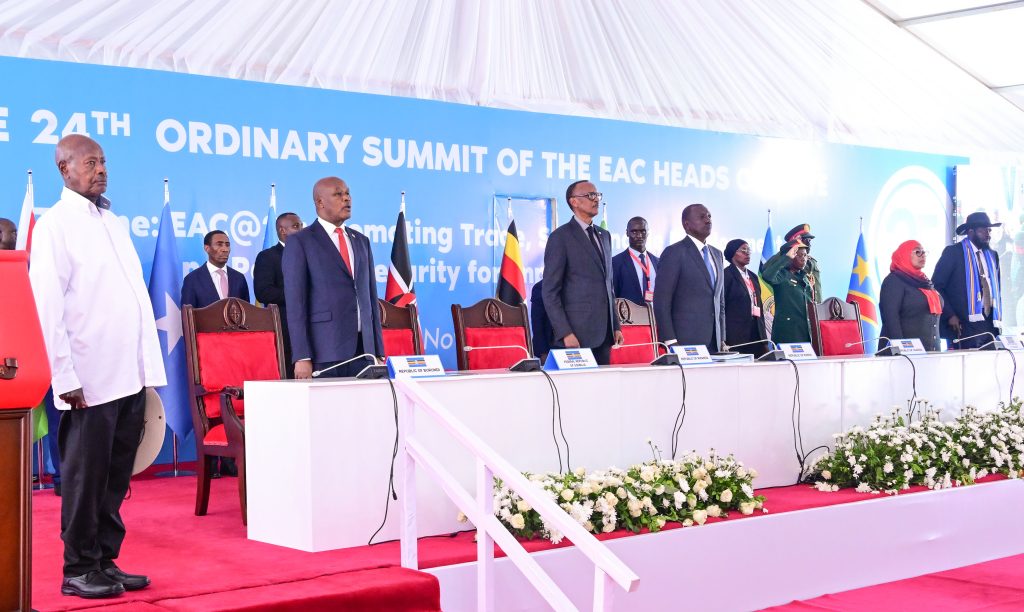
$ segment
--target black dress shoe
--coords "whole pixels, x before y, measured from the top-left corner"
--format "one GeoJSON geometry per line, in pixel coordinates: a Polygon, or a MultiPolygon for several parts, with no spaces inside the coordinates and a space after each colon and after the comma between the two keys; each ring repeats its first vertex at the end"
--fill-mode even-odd
{"type": "Polygon", "coordinates": [[[125,593],[125,587],[120,583],[112,579],[103,572],[94,570],[80,576],[72,577],[65,577],[62,582],[61,593],[65,595],[72,595],[89,599],[114,597],[125,593]]]}
{"type": "Polygon", "coordinates": [[[127,591],[133,591],[142,589],[150,585],[150,579],[144,575],[127,574],[115,565],[102,571],[110,579],[120,584],[127,591]]]}

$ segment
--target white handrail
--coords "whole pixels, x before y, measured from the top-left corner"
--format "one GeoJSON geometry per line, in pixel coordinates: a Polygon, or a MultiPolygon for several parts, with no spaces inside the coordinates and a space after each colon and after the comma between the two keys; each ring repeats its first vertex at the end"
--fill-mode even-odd
{"type": "Polygon", "coordinates": [[[635,591],[640,578],[601,542],[569,516],[558,504],[455,417],[414,379],[396,378],[394,382],[405,398],[403,461],[405,468],[402,531],[402,558],[404,566],[416,568],[415,507],[415,465],[420,464],[437,479],[445,491],[478,528],[479,571],[478,584],[478,607],[489,610],[493,603],[493,595],[479,591],[489,588],[493,570],[491,537],[498,543],[510,558],[555,609],[575,609],[570,602],[502,523],[494,517],[492,505],[486,500],[493,499],[493,477],[497,476],[542,515],[548,525],[564,534],[595,566],[594,609],[606,609],[611,603],[611,584],[617,584],[627,592],[635,591]],[[478,482],[476,503],[463,488],[414,438],[415,428],[411,409],[413,404],[440,424],[478,459],[478,482]]]}

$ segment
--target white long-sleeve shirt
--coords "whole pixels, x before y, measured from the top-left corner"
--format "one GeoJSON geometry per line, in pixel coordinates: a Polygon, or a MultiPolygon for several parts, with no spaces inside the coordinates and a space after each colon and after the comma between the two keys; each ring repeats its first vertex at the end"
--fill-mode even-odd
{"type": "MultiPolygon", "coordinates": [[[[40,217],[33,231],[30,267],[30,278],[50,363],[55,405],[61,410],[70,408],[58,395],[81,388],[88,406],[93,406],[131,395],[144,387],[166,385],[166,380],[152,307],[144,281],[140,261],[125,227],[108,209],[100,208],[81,195],[64,187],[59,201],[40,217]]],[[[109,202],[104,197],[101,203],[109,208],[109,202]]]]}

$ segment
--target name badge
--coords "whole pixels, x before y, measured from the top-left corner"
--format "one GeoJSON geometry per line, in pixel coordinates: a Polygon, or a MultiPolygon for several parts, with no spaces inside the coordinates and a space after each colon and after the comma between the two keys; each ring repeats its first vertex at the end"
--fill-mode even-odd
{"type": "Polygon", "coordinates": [[[673,345],[669,347],[679,358],[680,363],[685,364],[708,363],[712,363],[713,361],[706,346],[702,345],[673,345]]]}
{"type": "Polygon", "coordinates": [[[574,370],[597,369],[598,365],[590,348],[570,348],[566,349],[550,349],[544,365],[544,370],[555,371],[574,370]]]}
{"type": "Polygon", "coordinates": [[[1020,336],[1008,335],[1002,335],[1002,334],[997,337],[1002,343],[1005,348],[1016,351],[1024,350],[1024,343],[1022,341],[1020,336]]]}
{"type": "Polygon", "coordinates": [[[760,307],[755,306],[753,307],[752,308],[752,316],[758,318],[762,316],[761,309],[760,307]]]}
{"type": "Polygon", "coordinates": [[[810,343],[782,343],[778,345],[783,352],[786,359],[797,361],[816,360],[817,356],[814,351],[810,343]]]}
{"type": "Polygon", "coordinates": [[[926,354],[926,351],[920,339],[918,338],[904,338],[902,339],[894,339],[890,341],[897,346],[902,354],[926,354]]]}
{"type": "Polygon", "coordinates": [[[416,355],[414,356],[402,356],[388,357],[386,361],[389,377],[393,379],[401,377],[414,378],[429,378],[442,377],[446,375],[439,355],[416,355]]]}
{"type": "Polygon", "coordinates": [[[653,291],[648,290],[644,292],[644,300],[647,302],[653,302],[653,299],[654,295],[653,291]]]}

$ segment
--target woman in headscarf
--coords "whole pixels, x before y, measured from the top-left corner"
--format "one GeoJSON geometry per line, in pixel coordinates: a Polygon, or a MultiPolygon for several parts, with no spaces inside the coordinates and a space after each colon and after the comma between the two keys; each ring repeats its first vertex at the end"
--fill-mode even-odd
{"type": "Polygon", "coordinates": [[[919,338],[927,351],[939,351],[939,319],[942,312],[942,299],[923,270],[926,262],[926,252],[917,240],[908,240],[900,245],[892,255],[890,273],[882,282],[880,293],[880,312],[882,324],[881,335],[890,338],[919,338]]]}
{"type": "MultiPolygon", "coordinates": [[[[762,301],[758,276],[747,268],[751,259],[751,248],[745,240],[735,239],[728,243],[724,251],[724,257],[730,264],[724,271],[724,288],[723,299],[725,303],[726,319],[726,344],[732,346],[767,339],[762,314],[762,301]]],[[[767,351],[767,343],[759,343],[735,348],[740,352],[760,356],[767,351]]]]}

